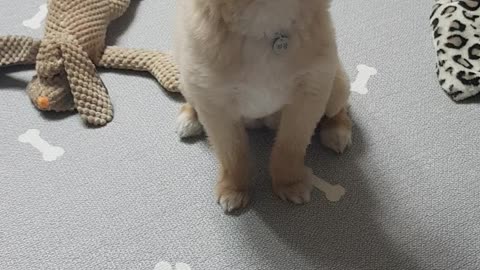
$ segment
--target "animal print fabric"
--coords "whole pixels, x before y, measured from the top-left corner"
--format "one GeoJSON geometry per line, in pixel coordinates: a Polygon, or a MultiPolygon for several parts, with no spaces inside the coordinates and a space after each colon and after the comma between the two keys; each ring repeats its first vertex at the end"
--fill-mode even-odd
{"type": "Polygon", "coordinates": [[[439,81],[443,89],[453,100],[458,101],[466,99],[480,93],[480,0],[437,0],[434,6],[430,21],[433,31],[433,36],[437,57],[436,70],[439,81]]]}

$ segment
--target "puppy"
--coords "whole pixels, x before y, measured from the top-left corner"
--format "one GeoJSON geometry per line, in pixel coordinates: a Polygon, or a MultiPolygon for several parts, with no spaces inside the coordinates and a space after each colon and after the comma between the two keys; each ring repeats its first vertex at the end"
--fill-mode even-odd
{"type": "Polygon", "coordinates": [[[349,82],[338,57],[334,31],[329,10],[330,0],[178,0],[175,55],[181,74],[182,92],[189,103],[183,106],[178,119],[180,135],[184,137],[197,134],[204,128],[219,160],[219,175],[215,191],[219,203],[226,212],[246,206],[248,202],[249,172],[248,144],[245,124],[256,126],[260,123],[277,129],[277,135],[271,156],[270,170],[274,192],[282,199],[299,204],[309,201],[312,185],[307,179],[304,163],[305,153],[315,129],[322,117],[321,138],[323,144],[337,152],[342,152],[351,143],[351,121],[347,113],[347,101],[349,94],[349,82]]]}

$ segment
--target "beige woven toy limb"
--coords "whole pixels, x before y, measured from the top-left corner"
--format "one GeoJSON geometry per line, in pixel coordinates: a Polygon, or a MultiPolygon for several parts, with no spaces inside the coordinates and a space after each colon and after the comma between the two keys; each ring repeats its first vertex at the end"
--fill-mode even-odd
{"type": "Polygon", "coordinates": [[[25,64],[35,64],[36,58],[40,45],[40,41],[37,41],[32,38],[28,37],[7,36],[3,37],[0,37],[0,66],[16,65],[25,64]]]}
{"type": "Polygon", "coordinates": [[[179,92],[178,73],[169,56],[158,52],[150,52],[145,50],[123,49],[112,47],[105,48],[104,44],[107,26],[111,21],[124,13],[130,2],[129,0],[49,0],[47,23],[44,39],[40,42],[26,37],[4,37],[0,39],[0,66],[33,63],[36,54],[37,74],[29,85],[27,92],[34,105],[41,110],[62,111],[77,109],[83,119],[93,125],[104,125],[112,119],[113,115],[111,102],[106,89],[96,73],[95,64],[104,67],[149,71],[163,86],[168,91],[179,92]]]}
{"type": "Polygon", "coordinates": [[[98,64],[98,66],[108,68],[144,71],[151,73],[167,91],[174,92],[180,92],[179,81],[179,73],[175,65],[172,60],[170,55],[159,52],[151,51],[140,49],[129,49],[114,47],[107,47],[101,59],[98,64]]]}

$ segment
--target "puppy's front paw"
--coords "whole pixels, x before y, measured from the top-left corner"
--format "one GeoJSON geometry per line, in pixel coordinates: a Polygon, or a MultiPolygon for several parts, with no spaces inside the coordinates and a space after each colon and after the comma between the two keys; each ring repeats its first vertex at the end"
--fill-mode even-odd
{"type": "Polygon", "coordinates": [[[326,127],[320,130],[320,135],[321,143],[325,146],[337,153],[343,153],[347,147],[351,146],[352,142],[352,131],[350,127],[346,126],[339,125],[337,126],[326,127]]]}
{"type": "Polygon", "coordinates": [[[218,182],[215,191],[217,201],[224,211],[228,213],[233,211],[237,209],[244,208],[248,205],[249,199],[248,189],[238,188],[223,182],[218,182]]]}
{"type": "Polygon", "coordinates": [[[273,181],[273,189],[276,195],[281,199],[285,201],[289,201],[296,204],[303,204],[309,202],[311,198],[312,184],[307,178],[304,180],[293,182],[279,182],[273,181]]]}

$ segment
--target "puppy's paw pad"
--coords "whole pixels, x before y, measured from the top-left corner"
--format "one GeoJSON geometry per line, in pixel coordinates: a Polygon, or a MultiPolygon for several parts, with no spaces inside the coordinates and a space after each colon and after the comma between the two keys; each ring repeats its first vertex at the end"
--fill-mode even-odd
{"type": "Polygon", "coordinates": [[[321,141],[323,145],[337,153],[343,153],[347,147],[351,146],[352,142],[352,129],[342,126],[337,126],[339,127],[334,127],[321,129],[320,134],[321,141]]]}

